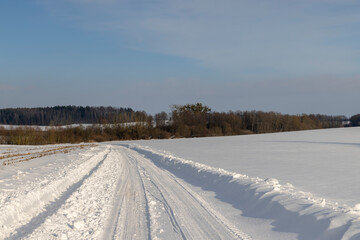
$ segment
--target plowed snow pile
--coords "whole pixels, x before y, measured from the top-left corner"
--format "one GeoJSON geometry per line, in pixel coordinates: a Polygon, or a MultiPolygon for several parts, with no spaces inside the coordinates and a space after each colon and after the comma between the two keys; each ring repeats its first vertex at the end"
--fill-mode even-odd
{"type": "Polygon", "coordinates": [[[168,140],[116,142],[94,145],[0,146],[0,214],[0,239],[245,239],[327,239],[360,239],[360,177],[360,128],[350,128],[245,136],[168,140]]]}

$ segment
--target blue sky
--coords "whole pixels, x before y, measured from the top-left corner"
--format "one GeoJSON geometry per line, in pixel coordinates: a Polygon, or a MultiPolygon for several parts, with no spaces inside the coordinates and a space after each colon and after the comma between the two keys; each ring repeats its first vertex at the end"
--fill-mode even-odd
{"type": "Polygon", "coordinates": [[[291,1],[286,0],[258,1],[227,0],[223,1],[206,0],[176,0],[172,1],[158,0],[64,0],[6,1],[0,2],[0,108],[66,105],[80,105],[130,107],[152,113],[170,110],[169,105],[201,102],[218,111],[239,110],[252,110],[275,111],[294,114],[309,113],[342,114],[349,116],[360,112],[358,107],[360,82],[360,2],[353,0],[313,0],[291,1]]]}

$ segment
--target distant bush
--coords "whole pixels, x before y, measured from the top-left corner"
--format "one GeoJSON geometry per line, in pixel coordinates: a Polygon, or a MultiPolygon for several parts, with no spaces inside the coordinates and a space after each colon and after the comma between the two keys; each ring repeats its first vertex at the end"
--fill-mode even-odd
{"type": "Polygon", "coordinates": [[[355,115],[350,118],[350,122],[352,126],[360,126],[360,114],[356,114],[358,115],[355,115]]]}

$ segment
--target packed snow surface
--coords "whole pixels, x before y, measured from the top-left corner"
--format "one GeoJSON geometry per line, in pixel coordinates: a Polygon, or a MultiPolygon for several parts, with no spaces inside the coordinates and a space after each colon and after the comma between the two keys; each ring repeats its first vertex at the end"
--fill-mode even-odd
{"type": "Polygon", "coordinates": [[[358,188],[359,184],[360,128],[349,128],[260,135],[190,139],[114,142],[99,144],[28,146],[16,146],[0,145],[0,239],[277,239],[351,239],[360,239],[360,198],[358,188]]]}

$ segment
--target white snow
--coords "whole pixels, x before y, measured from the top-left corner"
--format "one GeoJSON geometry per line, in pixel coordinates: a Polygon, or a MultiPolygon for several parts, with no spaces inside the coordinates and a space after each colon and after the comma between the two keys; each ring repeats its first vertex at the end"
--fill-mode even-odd
{"type": "Polygon", "coordinates": [[[94,145],[0,146],[0,165],[0,178],[0,239],[277,239],[351,239],[360,239],[360,197],[359,184],[360,128],[348,128],[259,135],[189,139],[116,142],[94,145]]]}
{"type": "Polygon", "coordinates": [[[220,168],[254,177],[266,178],[276,178],[283,184],[290,183],[298,188],[324,198],[353,207],[360,202],[360,180],[359,176],[360,172],[360,128],[342,128],[336,129],[318,130],[242,136],[185,139],[142,141],[136,143],[176,156],[208,165],[216,168],[220,168]]]}
{"type": "Polygon", "coordinates": [[[97,127],[103,128],[108,127],[113,127],[119,125],[123,127],[127,127],[139,125],[146,125],[149,123],[145,122],[126,122],[126,123],[106,124],[93,124],[89,123],[79,124],[71,124],[67,125],[51,126],[31,125],[16,125],[0,124],[0,128],[2,128],[6,130],[14,130],[22,128],[31,128],[42,131],[48,131],[52,129],[59,130],[63,129],[80,127],[86,129],[86,128],[97,127]]]}

